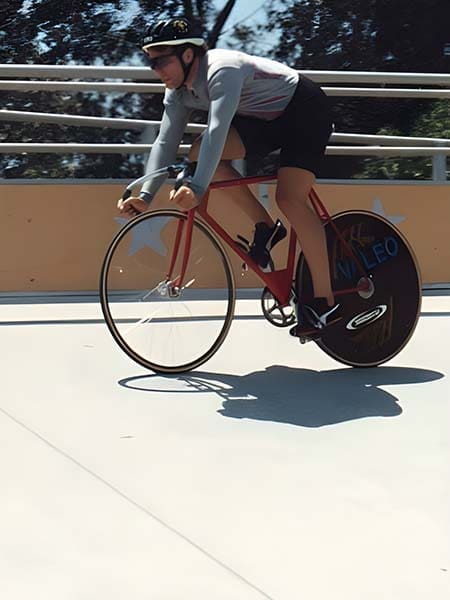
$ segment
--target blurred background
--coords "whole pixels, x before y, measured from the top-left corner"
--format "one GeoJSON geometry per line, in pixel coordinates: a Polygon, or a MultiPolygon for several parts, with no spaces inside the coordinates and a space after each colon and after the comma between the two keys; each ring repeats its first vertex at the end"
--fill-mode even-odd
{"type": "MultiPolygon", "coordinates": [[[[200,23],[210,48],[230,48],[275,59],[299,70],[380,71],[387,72],[450,73],[450,0],[265,0],[93,0],[59,0],[56,6],[54,0],[9,0],[0,2],[0,64],[120,66],[147,66],[139,45],[147,24],[157,18],[169,16],[184,16],[200,23]]],[[[336,132],[450,138],[450,104],[448,100],[334,97],[336,132]]],[[[163,110],[161,94],[81,92],[32,92],[0,91],[0,109],[119,118],[159,120],[163,110]]],[[[72,154],[44,154],[0,155],[0,177],[5,179],[62,178],[129,178],[142,174],[144,155],[98,154],[72,154]]],[[[140,143],[140,131],[47,124],[0,121],[0,142],[140,143]]],[[[431,158],[375,158],[328,156],[321,174],[323,178],[426,180],[432,176],[431,158]]],[[[276,157],[247,164],[249,174],[276,169],[276,157]]],[[[205,123],[205,114],[192,115],[190,122],[205,123]]],[[[193,136],[188,134],[184,143],[189,143],[193,136]]]]}

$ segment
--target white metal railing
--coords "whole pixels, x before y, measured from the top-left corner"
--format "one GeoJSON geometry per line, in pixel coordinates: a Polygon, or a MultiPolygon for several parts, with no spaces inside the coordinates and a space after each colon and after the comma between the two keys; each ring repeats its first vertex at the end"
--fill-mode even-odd
{"type": "Polygon", "coordinates": [[[395,98],[443,99],[450,99],[450,90],[446,90],[412,89],[374,88],[356,88],[334,87],[329,87],[323,86],[322,88],[328,96],[351,97],[372,97],[395,98]]]}
{"type": "MultiPolygon", "coordinates": [[[[0,78],[23,77],[32,77],[62,79],[75,78],[100,78],[146,80],[157,80],[156,74],[148,67],[115,66],[101,67],[83,66],[53,65],[0,64],[0,78]]],[[[403,73],[381,72],[347,71],[331,71],[299,70],[300,73],[318,82],[380,84],[425,85],[450,86],[450,74],[403,73]]]]}
{"type": "Polygon", "coordinates": [[[91,92],[96,91],[100,92],[143,93],[162,93],[165,89],[163,84],[131,83],[79,82],[46,82],[24,81],[0,81],[0,90],[4,90],[24,92],[37,91],[50,91],[54,92],[71,91],[91,92]]]}
{"type": "MultiPolygon", "coordinates": [[[[129,154],[148,153],[153,144],[106,144],[58,143],[0,143],[0,153],[83,153],[98,153],[105,154],[112,153],[129,154]]],[[[423,156],[450,155],[450,147],[436,147],[424,146],[420,147],[372,146],[327,146],[327,154],[331,155],[374,156],[423,156]]],[[[187,153],[192,146],[181,144],[179,148],[180,153],[187,153]]]]}
{"type": "MultiPolygon", "coordinates": [[[[154,71],[147,67],[107,67],[44,65],[33,66],[16,64],[18,65],[0,65],[0,78],[33,77],[61,79],[74,78],[97,78],[144,80],[158,80],[154,71]]],[[[299,72],[320,83],[356,83],[385,85],[389,84],[450,86],[450,74],[366,72],[324,71],[299,70],[299,72]]],[[[89,82],[19,81],[0,81],[0,90],[25,92],[32,91],[90,91],[132,93],[162,93],[165,88],[159,83],[89,82]]],[[[405,89],[352,87],[324,87],[324,91],[331,96],[381,97],[414,98],[418,97],[433,99],[450,97],[450,90],[434,89],[405,89]]]]}
{"type": "MultiPolygon", "coordinates": [[[[13,111],[4,109],[0,109],[0,121],[8,121],[53,123],[57,123],[72,126],[105,127],[120,129],[136,129],[141,130],[147,127],[158,127],[161,122],[159,121],[132,119],[97,117],[83,116],[63,114],[33,112],[23,111],[13,111]]],[[[207,125],[191,123],[187,125],[186,132],[201,133],[207,125]]]]}
{"type": "MultiPolygon", "coordinates": [[[[46,82],[24,81],[0,81],[0,90],[24,92],[37,91],[58,92],[69,91],[92,92],[149,93],[163,93],[165,88],[163,84],[139,83],[72,82],[46,82]]],[[[337,87],[328,87],[321,87],[328,96],[359,97],[374,97],[407,98],[438,99],[450,98],[450,90],[425,89],[361,88],[337,87]]]]}
{"type": "MultiPolygon", "coordinates": [[[[71,115],[65,114],[46,113],[22,111],[13,111],[0,109],[0,121],[11,121],[45,123],[57,123],[70,126],[105,127],[120,129],[131,129],[142,130],[148,127],[156,127],[160,126],[160,121],[133,119],[97,117],[71,115]]],[[[450,139],[438,138],[371,135],[334,133],[331,137],[331,141],[339,143],[375,144],[393,146],[399,145],[412,146],[450,146],[450,139]]],[[[191,123],[187,125],[186,132],[199,133],[206,129],[206,125],[191,123]]]]}
{"type": "MultiPolygon", "coordinates": [[[[0,77],[35,77],[61,79],[80,78],[131,79],[133,82],[86,82],[72,81],[68,82],[42,81],[0,81],[0,90],[21,91],[93,91],[131,93],[163,93],[166,87],[159,83],[136,83],[133,81],[156,81],[156,74],[148,67],[112,67],[21,65],[0,65],[0,77]]],[[[434,177],[440,180],[446,180],[445,156],[450,155],[450,143],[449,139],[333,133],[331,141],[336,143],[357,144],[373,144],[362,146],[328,146],[327,155],[376,156],[432,156],[434,177]]],[[[450,87],[450,74],[325,71],[306,71],[298,71],[319,83],[329,83],[395,85],[417,85],[450,87]]],[[[0,120],[62,123],[67,125],[138,129],[154,132],[161,122],[129,119],[111,119],[107,118],[0,110],[0,120]]],[[[153,144],[82,144],[0,143],[0,153],[42,153],[46,152],[65,153],[148,153],[153,144]]],[[[450,98],[450,89],[342,87],[322,87],[329,96],[419,98],[423,99],[450,98]]],[[[189,123],[185,131],[200,133],[206,125],[189,123]]],[[[180,145],[180,153],[188,153],[190,145],[180,145]]]]}

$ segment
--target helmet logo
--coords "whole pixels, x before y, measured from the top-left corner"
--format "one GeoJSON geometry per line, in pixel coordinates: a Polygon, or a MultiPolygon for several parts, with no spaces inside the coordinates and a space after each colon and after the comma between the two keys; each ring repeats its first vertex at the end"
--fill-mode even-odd
{"type": "Polygon", "coordinates": [[[185,33],[189,30],[188,25],[186,21],[182,20],[175,20],[172,25],[174,30],[180,33],[185,33]]]}

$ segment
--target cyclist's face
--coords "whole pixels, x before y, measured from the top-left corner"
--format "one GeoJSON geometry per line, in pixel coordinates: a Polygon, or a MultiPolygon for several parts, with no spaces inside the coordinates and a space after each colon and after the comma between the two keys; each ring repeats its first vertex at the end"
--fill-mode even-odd
{"type": "Polygon", "coordinates": [[[159,50],[155,48],[150,48],[145,52],[150,60],[150,66],[153,68],[167,88],[174,89],[180,86],[183,82],[184,74],[179,58],[172,53],[174,52],[170,49],[159,50]]]}

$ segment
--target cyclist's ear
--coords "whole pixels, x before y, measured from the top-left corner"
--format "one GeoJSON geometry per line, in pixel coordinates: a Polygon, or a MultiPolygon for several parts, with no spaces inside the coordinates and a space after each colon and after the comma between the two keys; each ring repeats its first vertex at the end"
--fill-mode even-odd
{"type": "Polygon", "coordinates": [[[192,48],[186,48],[182,54],[182,59],[185,64],[191,64],[195,58],[195,54],[192,48]]]}

